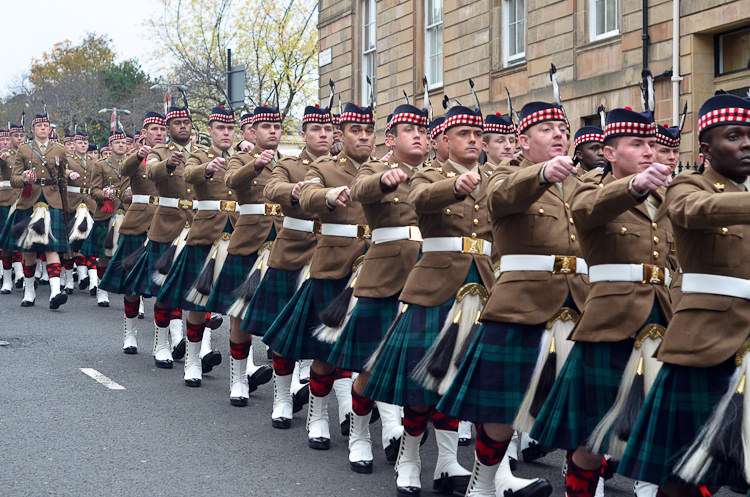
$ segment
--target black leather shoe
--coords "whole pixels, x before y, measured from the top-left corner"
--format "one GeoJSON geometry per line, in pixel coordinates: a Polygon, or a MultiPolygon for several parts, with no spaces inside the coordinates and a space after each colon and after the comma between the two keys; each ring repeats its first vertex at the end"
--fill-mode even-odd
{"type": "Polygon", "coordinates": [[[39,285],[44,286],[49,286],[49,280],[45,280],[40,278],[39,283],[39,285]]]}
{"type": "Polygon", "coordinates": [[[59,293],[52,298],[49,303],[49,308],[54,310],[59,308],[59,307],[67,302],[68,298],[67,294],[63,293],[59,293]]]}
{"type": "Polygon", "coordinates": [[[88,288],[89,284],[89,279],[87,276],[79,281],[79,289],[81,290],[85,290],[88,288]]]}
{"type": "Polygon", "coordinates": [[[21,307],[31,307],[35,305],[35,301],[29,301],[23,300],[21,303],[21,307]]]}
{"type": "Polygon", "coordinates": [[[186,386],[191,387],[200,387],[201,385],[201,379],[197,379],[193,378],[194,379],[185,379],[184,381],[186,386]]]}
{"type": "Polygon", "coordinates": [[[350,466],[353,471],[357,473],[364,474],[371,474],[373,471],[373,461],[358,461],[356,462],[350,462],[350,466]]]}
{"type": "Polygon", "coordinates": [[[186,340],[183,338],[172,350],[172,354],[173,360],[180,360],[184,358],[186,350],[186,340]]]}
{"type": "Polygon", "coordinates": [[[18,289],[22,289],[24,284],[23,278],[21,278],[15,281],[15,288],[18,289]]]}
{"type": "Polygon", "coordinates": [[[97,288],[98,287],[93,287],[93,288],[89,290],[90,297],[91,296],[96,296],[97,288]]]}
{"type": "Polygon", "coordinates": [[[545,478],[540,478],[527,486],[516,491],[506,490],[503,496],[512,497],[549,497],[553,490],[552,485],[545,478]]]}
{"type": "Polygon", "coordinates": [[[524,462],[531,462],[539,459],[554,451],[555,449],[551,447],[544,446],[535,441],[532,440],[527,448],[522,450],[522,455],[524,462]]]}
{"type": "Polygon", "coordinates": [[[347,413],[344,420],[340,423],[341,431],[342,436],[347,437],[349,436],[350,427],[351,419],[351,414],[347,413]]]}
{"type": "Polygon", "coordinates": [[[461,497],[465,495],[470,481],[471,475],[459,476],[449,476],[444,472],[439,479],[434,480],[433,485],[433,493],[448,495],[452,495],[457,497],[461,497]]]}
{"type": "Polygon", "coordinates": [[[518,462],[516,458],[510,457],[509,458],[509,464],[511,471],[515,471],[517,468],[518,462]]]}
{"type": "Polygon", "coordinates": [[[302,388],[292,395],[293,405],[293,413],[296,413],[302,410],[302,409],[309,401],[309,384],[305,384],[302,388]]]}
{"type": "Polygon", "coordinates": [[[99,302],[96,304],[100,307],[106,308],[110,307],[110,306],[109,302],[103,301],[105,302],[99,302]]]}
{"type": "Polygon", "coordinates": [[[157,368],[166,369],[172,369],[173,367],[173,361],[171,360],[166,360],[162,361],[154,359],[155,365],[157,368]]]}
{"type": "Polygon", "coordinates": [[[370,424],[372,424],[376,422],[380,419],[380,416],[379,411],[376,404],[375,404],[371,412],[371,417],[369,423],[370,424]]]}
{"type": "Polygon", "coordinates": [[[397,487],[396,491],[398,496],[411,496],[413,497],[421,495],[421,489],[418,487],[397,487]]]}
{"type": "Polygon", "coordinates": [[[273,353],[271,349],[269,347],[267,350],[267,360],[271,361],[272,359],[273,361],[273,353]]]}
{"type": "Polygon", "coordinates": [[[71,288],[65,288],[64,291],[67,295],[72,295],[73,291],[73,289],[71,288]]]}
{"type": "Polygon", "coordinates": [[[11,294],[11,290],[5,289],[1,290],[0,289],[0,294],[5,294],[3,295],[11,294]]]}
{"type": "Polygon", "coordinates": [[[212,314],[210,318],[207,323],[208,327],[212,330],[216,330],[216,329],[220,328],[223,323],[223,318],[221,315],[217,314],[212,314]]]}
{"type": "Polygon", "coordinates": [[[202,367],[202,373],[205,374],[209,373],[216,366],[220,365],[222,361],[221,353],[216,349],[214,349],[208,353],[201,359],[202,367]]]}
{"type": "Polygon", "coordinates": [[[230,403],[232,406],[241,407],[246,407],[248,404],[248,398],[244,397],[233,397],[235,398],[230,398],[230,403]]]}
{"type": "MultiPolygon", "coordinates": [[[[387,462],[391,464],[395,464],[398,454],[400,446],[401,437],[394,437],[390,439],[389,445],[385,449],[385,453],[387,462]]],[[[429,428],[426,428],[422,436],[420,443],[420,447],[425,444],[429,435],[429,428]]]]}
{"type": "Polygon", "coordinates": [[[139,319],[143,319],[145,318],[145,314],[140,312],[139,311],[138,318],[139,319]]]}
{"type": "Polygon", "coordinates": [[[291,419],[285,418],[276,418],[272,419],[272,427],[278,429],[289,429],[291,426],[291,419]]]}
{"type": "Polygon", "coordinates": [[[137,347],[134,347],[133,346],[129,347],[123,348],[123,353],[131,355],[137,354],[137,347]]]}
{"type": "Polygon", "coordinates": [[[318,450],[329,450],[330,446],[330,439],[322,437],[317,437],[315,438],[308,438],[308,446],[313,449],[318,450]]]}
{"type": "Polygon", "coordinates": [[[273,370],[270,366],[266,365],[262,365],[251,375],[248,376],[249,393],[253,393],[259,386],[268,383],[272,378],[273,374],[273,370]]]}

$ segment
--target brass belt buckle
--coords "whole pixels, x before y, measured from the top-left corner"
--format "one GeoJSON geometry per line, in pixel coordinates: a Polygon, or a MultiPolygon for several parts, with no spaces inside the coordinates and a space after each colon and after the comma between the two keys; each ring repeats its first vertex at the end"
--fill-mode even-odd
{"type": "Polygon", "coordinates": [[[420,231],[419,227],[415,226],[409,226],[409,239],[410,241],[414,241],[423,242],[423,238],[420,231]]]}
{"type": "Polygon", "coordinates": [[[46,178],[40,178],[39,181],[39,185],[43,187],[46,186],[46,178]]]}
{"type": "Polygon", "coordinates": [[[277,216],[281,214],[281,208],[280,204],[270,203],[266,203],[265,206],[265,215],[268,216],[277,216]]]}
{"type": "Polygon", "coordinates": [[[192,209],[193,205],[193,200],[179,199],[178,202],[178,208],[186,210],[188,210],[192,209]]]}
{"type": "Polygon", "coordinates": [[[462,253],[475,254],[484,254],[484,240],[476,238],[462,237],[462,253]]]}
{"type": "Polygon", "coordinates": [[[318,220],[314,220],[313,223],[313,233],[320,233],[322,228],[321,222],[318,220]]]}
{"type": "Polygon", "coordinates": [[[149,204],[156,205],[157,205],[159,201],[159,197],[158,196],[150,195],[149,198],[149,204]]]}
{"type": "Polygon", "coordinates": [[[642,283],[648,283],[662,286],[666,285],[665,268],[660,266],[649,264],[642,264],[643,268],[643,278],[642,283]]]}
{"type": "Polygon", "coordinates": [[[577,272],[577,260],[575,256],[560,256],[556,255],[553,268],[553,274],[569,274],[577,272]]]}
{"type": "Polygon", "coordinates": [[[357,225],[357,238],[361,239],[370,238],[371,238],[371,231],[369,225],[357,225]]]}
{"type": "Polygon", "coordinates": [[[220,210],[230,212],[235,212],[236,210],[236,201],[225,200],[221,200],[220,203],[220,210]]]}
{"type": "Polygon", "coordinates": [[[89,194],[89,188],[81,187],[80,190],[81,194],[89,194]]]}

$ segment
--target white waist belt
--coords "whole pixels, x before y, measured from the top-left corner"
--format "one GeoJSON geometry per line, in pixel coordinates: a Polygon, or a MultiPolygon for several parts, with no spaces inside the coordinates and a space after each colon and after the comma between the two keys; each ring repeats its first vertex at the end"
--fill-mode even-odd
{"type": "Polygon", "coordinates": [[[282,216],[280,204],[262,203],[260,204],[245,204],[239,205],[239,215],[259,215],[282,216]]]}
{"type": "Polygon", "coordinates": [[[159,206],[174,208],[178,208],[186,210],[191,210],[195,209],[195,201],[187,200],[177,198],[159,197],[159,206]]]}
{"type": "MultiPolygon", "coordinates": [[[[67,186],[66,189],[68,193],[72,193],[79,194],[84,193],[88,194],[90,189],[85,187],[67,186]]],[[[3,187],[2,183],[0,183],[0,187],[3,187]]]]}
{"type": "Polygon", "coordinates": [[[696,293],[711,294],[750,299],[750,280],[740,278],[710,274],[690,273],[683,274],[682,293],[696,293]]]}
{"type": "Polygon", "coordinates": [[[198,201],[193,202],[195,208],[200,211],[216,211],[235,212],[238,206],[236,201],[226,200],[202,200],[198,201]]]}
{"type": "Polygon", "coordinates": [[[335,224],[331,223],[321,223],[321,234],[325,236],[332,236],[352,238],[370,238],[371,234],[368,226],[364,225],[335,224]]]}
{"type": "Polygon", "coordinates": [[[500,272],[517,271],[540,271],[551,272],[555,274],[571,274],[573,273],[584,274],[588,273],[588,267],[586,261],[582,258],[574,256],[546,255],[503,255],[500,260],[500,272]]]}
{"type": "Polygon", "coordinates": [[[604,281],[615,281],[638,282],[658,285],[667,286],[671,283],[671,275],[668,269],[661,266],[646,264],[603,264],[589,267],[589,279],[590,283],[594,283],[604,281]]]}
{"type": "Polygon", "coordinates": [[[466,237],[433,237],[424,239],[422,249],[423,253],[432,252],[457,252],[473,254],[482,254],[487,256],[491,256],[491,251],[492,243],[482,239],[466,237]]]}
{"type": "Polygon", "coordinates": [[[4,188],[11,187],[11,184],[9,180],[5,180],[7,181],[0,181],[0,188],[4,188]]]}
{"type": "Polygon", "coordinates": [[[400,226],[398,227],[385,227],[372,230],[372,243],[377,244],[383,243],[400,240],[422,241],[421,232],[417,226],[400,226]]]}
{"type": "Polygon", "coordinates": [[[130,203],[137,204],[148,204],[159,205],[159,197],[155,196],[139,194],[133,194],[132,197],[132,202],[130,203]]]}
{"type": "Polygon", "coordinates": [[[315,222],[311,220],[307,220],[294,218],[290,217],[284,217],[283,222],[283,227],[287,229],[311,233],[315,232],[315,222]]]}

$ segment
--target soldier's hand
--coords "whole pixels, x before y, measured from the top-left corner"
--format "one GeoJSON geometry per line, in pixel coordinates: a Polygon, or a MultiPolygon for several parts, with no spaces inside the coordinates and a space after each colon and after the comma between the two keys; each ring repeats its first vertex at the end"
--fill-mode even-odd
{"type": "Polygon", "coordinates": [[[454,188],[457,193],[465,196],[471,194],[477,187],[481,181],[481,177],[479,174],[470,171],[462,174],[455,179],[454,188]]]}
{"type": "Polygon", "coordinates": [[[254,146],[252,143],[246,140],[242,140],[239,144],[239,147],[240,151],[245,152],[249,152],[253,150],[254,146]]]}
{"type": "Polygon", "coordinates": [[[642,195],[650,191],[655,190],[661,186],[668,186],[672,180],[670,168],[668,166],[658,163],[652,163],[648,168],[635,176],[632,181],[631,185],[635,193],[642,195]]]}
{"type": "Polygon", "coordinates": [[[331,155],[336,155],[340,153],[343,148],[343,142],[336,140],[334,140],[331,147],[331,155]]]}
{"type": "Polygon", "coordinates": [[[129,198],[133,197],[132,196],[132,191],[131,187],[127,187],[125,191],[125,196],[129,198]]]}
{"type": "Polygon", "coordinates": [[[328,205],[333,207],[337,206],[346,207],[347,203],[351,200],[350,195],[350,191],[348,186],[339,186],[341,187],[332,188],[326,193],[325,198],[328,205]]]}
{"type": "Polygon", "coordinates": [[[292,193],[291,191],[291,196],[294,201],[299,201],[300,194],[301,188],[304,182],[300,180],[293,188],[292,193]]]}
{"type": "Polygon", "coordinates": [[[395,188],[398,184],[408,181],[409,177],[402,169],[398,168],[394,168],[387,171],[382,174],[381,178],[381,182],[386,188],[391,189],[395,188]]]}
{"type": "Polygon", "coordinates": [[[275,154],[275,150],[268,149],[263,151],[255,160],[255,169],[258,170],[270,163],[273,158],[275,154]]]}
{"type": "Polygon", "coordinates": [[[1,153],[0,151],[0,160],[1,160],[5,161],[10,155],[9,151],[5,150],[4,149],[1,153]]]}
{"type": "Polygon", "coordinates": [[[212,175],[223,167],[226,161],[223,157],[216,157],[207,164],[205,169],[206,171],[206,175],[208,176],[212,175]]]}
{"type": "Polygon", "coordinates": [[[573,159],[569,156],[558,156],[548,161],[544,167],[543,175],[546,182],[549,183],[554,183],[561,182],[576,170],[573,164],[573,159]]]}
{"type": "Polygon", "coordinates": [[[103,188],[103,194],[104,198],[108,200],[112,200],[115,198],[116,194],[115,189],[111,187],[107,187],[103,188]]]}
{"type": "Polygon", "coordinates": [[[80,174],[74,171],[72,171],[69,175],[69,179],[73,181],[74,181],[80,178],[80,174]]]}
{"type": "Polygon", "coordinates": [[[146,158],[150,152],[151,148],[150,146],[143,144],[140,148],[137,155],[141,158],[146,158]]]}
{"type": "Polygon", "coordinates": [[[172,169],[176,168],[183,160],[184,156],[183,152],[175,151],[168,160],[167,165],[172,169]]]}
{"type": "Polygon", "coordinates": [[[37,177],[36,173],[32,170],[27,170],[22,173],[22,180],[24,184],[32,184],[36,181],[37,177]]]}

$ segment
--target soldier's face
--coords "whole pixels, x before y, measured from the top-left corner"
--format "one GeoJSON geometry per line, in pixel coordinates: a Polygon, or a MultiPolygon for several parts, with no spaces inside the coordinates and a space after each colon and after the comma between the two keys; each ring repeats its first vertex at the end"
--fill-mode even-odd
{"type": "Polygon", "coordinates": [[[6,150],[10,148],[10,138],[9,136],[7,137],[0,137],[0,149],[6,150]]]}
{"type": "Polygon", "coordinates": [[[406,123],[396,124],[396,134],[393,138],[394,155],[398,158],[404,159],[408,159],[411,164],[418,163],[423,161],[428,152],[428,132],[427,127],[406,123]]]}
{"type": "Polygon", "coordinates": [[[448,159],[449,155],[449,143],[447,140],[443,140],[443,134],[439,134],[435,139],[431,139],[431,146],[435,151],[437,159],[444,163],[448,159]]]}
{"type": "Polygon", "coordinates": [[[604,153],[605,157],[612,165],[613,171],[616,177],[620,178],[641,172],[648,168],[654,161],[654,147],[656,142],[655,138],[647,138],[639,137],[626,136],[617,138],[614,144],[606,144],[604,147],[604,153]]]}
{"type": "Polygon", "coordinates": [[[50,127],[49,123],[43,122],[33,125],[33,132],[36,140],[44,142],[49,139],[50,127]]]}
{"type": "Polygon", "coordinates": [[[13,148],[17,148],[24,142],[26,138],[23,132],[15,132],[11,134],[11,144],[13,148]]]}
{"type": "Polygon", "coordinates": [[[597,167],[604,167],[606,162],[603,151],[603,144],[598,142],[588,142],[579,146],[576,152],[576,155],[580,161],[583,167],[587,171],[597,167]]]}
{"type": "Polygon", "coordinates": [[[739,183],[744,182],[745,178],[750,175],[750,126],[730,125],[717,127],[707,131],[700,145],[701,152],[704,156],[706,162],[710,162],[710,167],[714,169],[721,174],[739,183]]]}
{"type": "Polygon", "coordinates": [[[161,143],[164,143],[166,135],[167,128],[158,124],[149,124],[147,128],[142,131],[145,137],[146,144],[151,147],[161,143]]]}
{"type": "Polygon", "coordinates": [[[75,142],[73,141],[69,141],[64,144],[66,151],[66,153],[71,154],[71,155],[75,153],[75,142]]]}
{"type": "Polygon", "coordinates": [[[678,162],[679,158],[679,147],[670,147],[657,143],[654,148],[655,150],[655,162],[657,162],[669,166],[673,171],[676,166],[678,162]]]}
{"type": "Polygon", "coordinates": [[[516,147],[516,139],[515,134],[507,134],[489,133],[482,142],[482,148],[486,153],[489,161],[494,165],[499,165],[502,160],[508,158],[512,158],[516,147]]]}
{"type": "Polygon", "coordinates": [[[343,152],[358,162],[363,162],[369,157],[372,152],[375,138],[374,125],[370,124],[346,123],[343,128],[343,134],[342,138],[343,144],[343,152]]]}
{"type": "Polygon", "coordinates": [[[255,125],[251,126],[251,132],[254,136],[255,140],[250,140],[263,150],[276,149],[279,143],[282,131],[281,123],[269,122],[260,122],[255,125]]]}
{"type": "Polygon", "coordinates": [[[220,150],[225,151],[230,149],[234,140],[235,124],[231,123],[213,122],[209,128],[212,144],[220,150]]]}
{"type": "Polygon", "coordinates": [[[533,163],[539,163],[567,154],[569,143],[569,129],[565,122],[559,121],[547,121],[532,126],[519,136],[519,142],[526,158],[533,163]]]}
{"type": "Polygon", "coordinates": [[[334,132],[332,124],[309,123],[305,125],[305,131],[302,132],[302,137],[305,143],[305,147],[316,157],[329,154],[333,140],[334,132]]]}
{"type": "Polygon", "coordinates": [[[481,153],[482,129],[471,126],[457,126],[449,129],[443,134],[442,139],[448,141],[449,145],[449,157],[460,164],[475,164],[481,153]]]}
{"type": "Polygon", "coordinates": [[[193,129],[192,123],[189,118],[175,118],[170,120],[167,126],[169,131],[169,135],[178,143],[185,144],[190,140],[193,129]]]}
{"type": "Polygon", "coordinates": [[[124,156],[128,149],[128,143],[127,139],[117,139],[119,140],[114,140],[110,143],[110,147],[112,151],[111,154],[119,157],[124,156]]]}
{"type": "Polygon", "coordinates": [[[89,144],[88,139],[78,139],[74,141],[75,147],[75,151],[78,155],[83,156],[87,153],[89,146],[89,144]]]}
{"type": "Polygon", "coordinates": [[[103,150],[99,155],[104,159],[109,158],[112,154],[111,150],[103,150]]]}

